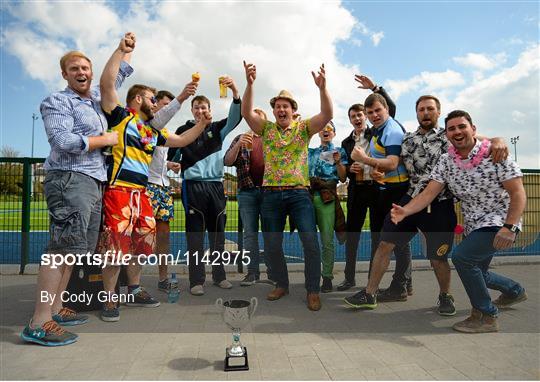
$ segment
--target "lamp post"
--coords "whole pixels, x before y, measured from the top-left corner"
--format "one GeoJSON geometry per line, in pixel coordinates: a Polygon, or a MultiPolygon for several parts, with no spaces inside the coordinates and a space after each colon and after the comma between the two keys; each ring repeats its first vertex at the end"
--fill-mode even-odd
{"type": "Polygon", "coordinates": [[[35,122],[38,118],[38,116],[34,113],[32,113],[32,134],[31,151],[31,156],[33,159],[34,155],[34,134],[35,122]]]}
{"type": "Polygon", "coordinates": [[[517,143],[519,140],[519,136],[514,136],[516,137],[511,137],[510,140],[511,144],[515,145],[514,146],[515,158],[516,163],[517,161],[517,143]]]}

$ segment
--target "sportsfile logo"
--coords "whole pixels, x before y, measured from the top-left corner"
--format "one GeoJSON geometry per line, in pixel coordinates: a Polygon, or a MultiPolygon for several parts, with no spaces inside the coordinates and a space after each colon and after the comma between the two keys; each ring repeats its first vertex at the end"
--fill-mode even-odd
{"type": "Polygon", "coordinates": [[[221,264],[226,265],[232,265],[241,263],[247,266],[250,262],[250,251],[245,250],[241,251],[207,251],[201,255],[197,251],[193,253],[178,251],[176,255],[170,254],[147,254],[134,255],[113,250],[109,250],[103,254],[86,252],[86,254],[52,254],[46,253],[41,255],[41,265],[45,266],[49,266],[54,269],[64,265],[70,266],[77,265],[79,266],[90,265],[98,266],[104,268],[107,266],[117,266],[134,264],[143,265],[174,265],[195,263],[193,264],[217,265],[221,264]]]}

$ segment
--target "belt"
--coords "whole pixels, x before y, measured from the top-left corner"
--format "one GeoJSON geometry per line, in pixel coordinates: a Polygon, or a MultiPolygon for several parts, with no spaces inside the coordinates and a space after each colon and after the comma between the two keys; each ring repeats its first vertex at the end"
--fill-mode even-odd
{"type": "Polygon", "coordinates": [[[355,185],[372,185],[376,183],[375,181],[371,180],[367,180],[365,181],[356,181],[355,185]]]}
{"type": "Polygon", "coordinates": [[[297,185],[298,186],[265,186],[261,188],[266,191],[277,191],[296,190],[307,190],[309,189],[305,186],[301,186],[297,185]]]}

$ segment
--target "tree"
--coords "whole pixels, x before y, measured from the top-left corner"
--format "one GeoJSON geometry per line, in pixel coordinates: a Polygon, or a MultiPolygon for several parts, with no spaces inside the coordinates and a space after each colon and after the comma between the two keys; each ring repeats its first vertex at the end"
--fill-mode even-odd
{"type": "MultiPolygon", "coordinates": [[[[4,194],[20,194],[22,191],[22,183],[23,167],[22,163],[9,163],[5,162],[0,164],[0,188],[4,194]]],[[[18,151],[9,146],[3,146],[0,150],[0,157],[11,158],[15,158],[20,156],[18,151]]]]}

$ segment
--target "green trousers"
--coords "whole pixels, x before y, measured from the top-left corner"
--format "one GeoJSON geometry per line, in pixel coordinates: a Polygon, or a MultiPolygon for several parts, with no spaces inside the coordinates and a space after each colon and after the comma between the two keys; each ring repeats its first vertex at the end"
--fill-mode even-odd
{"type": "Polygon", "coordinates": [[[318,192],[315,192],[313,201],[316,217],[316,222],[319,229],[321,239],[322,251],[322,276],[328,278],[333,279],[333,272],[335,252],[334,251],[334,239],[335,213],[335,200],[330,203],[324,204],[318,192]]]}

